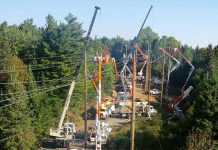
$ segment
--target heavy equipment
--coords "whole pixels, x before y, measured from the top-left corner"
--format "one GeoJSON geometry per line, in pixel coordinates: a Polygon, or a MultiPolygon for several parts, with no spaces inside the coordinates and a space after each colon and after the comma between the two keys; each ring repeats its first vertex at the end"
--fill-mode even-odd
{"type": "Polygon", "coordinates": [[[183,92],[182,93],[179,97],[174,100],[171,101],[168,105],[169,108],[173,110],[173,116],[172,116],[167,120],[170,120],[176,118],[181,118],[183,115],[182,111],[178,106],[189,94],[193,89],[193,88],[194,87],[190,86],[183,92]]]}
{"type": "Polygon", "coordinates": [[[170,71],[170,74],[180,66],[180,62],[166,51],[165,49],[161,48],[160,47],[160,51],[168,56],[173,59],[176,63],[172,68],[170,71]]]}
{"type": "Polygon", "coordinates": [[[93,17],[87,33],[87,35],[84,40],[84,44],[83,49],[78,61],[77,62],[76,68],[73,74],[71,83],[70,88],[68,92],[64,107],[59,121],[58,127],[55,129],[50,129],[50,136],[56,140],[58,144],[58,142],[63,141],[63,142],[66,147],[73,138],[73,135],[75,131],[75,127],[74,123],[68,121],[63,125],[64,120],[67,113],[71,98],[74,88],[79,71],[81,67],[81,63],[83,58],[84,58],[84,52],[87,51],[90,39],[90,36],[92,29],[97,13],[100,8],[101,7],[95,6],[95,9],[93,17]]]}
{"type": "MultiPolygon", "coordinates": [[[[124,94],[124,99],[120,99],[120,101],[124,101],[127,100],[128,96],[128,94],[125,82],[125,78],[126,78],[124,73],[126,69],[131,77],[132,76],[132,72],[130,70],[128,66],[128,64],[130,57],[129,55],[125,55],[124,53],[123,60],[123,67],[120,73],[120,77],[122,84],[123,88],[124,92],[123,90],[124,94]]],[[[127,86],[129,89],[128,85],[127,86]]]]}
{"type": "Polygon", "coordinates": [[[183,57],[186,61],[191,67],[187,78],[181,90],[182,91],[183,91],[189,80],[195,68],[185,56],[176,48],[172,50],[175,52],[173,53],[176,53],[180,55],[181,57],[182,55],[182,59],[183,57]]]}
{"type": "MultiPolygon", "coordinates": [[[[188,77],[185,82],[185,83],[182,88],[181,95],[179,96],[175,99],[171,101],[170,102],[168,105],[169,108],[173,110],[174,114],[167,120],[170,120],[176,118],[181,118],[183,115],[182,111],[178,106],[189,94],[193,89],[192,85],[191,87],[190,85],[184,92],[184,89],[194,69],[194,66],[189,62],[187,58],[186,58],[179,52],[177,48],[173,49],[173,51],[177,53],[183,57],[188,63],[191,67],[191,69],[189,73],[188,77]]],[[[180,62],[167,52],[165,49],[161,48],[160,47],[160,51],[172,58],[175,62],[176,60],[176,65],[173,66],[169,74],[173,72],[174,70],[180,66],[180,62]]]]}

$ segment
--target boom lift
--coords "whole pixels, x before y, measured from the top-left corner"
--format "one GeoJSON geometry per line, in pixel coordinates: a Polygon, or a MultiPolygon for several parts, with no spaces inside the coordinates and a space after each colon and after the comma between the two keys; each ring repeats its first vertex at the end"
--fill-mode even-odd
{"type": "MultiPolygon", "coordinates": [[[[194,66],[181,54],[177,49],[176,47],[174,50],[174,52],[180,53],[179,54],[180,55],[188,62],[191,67],[191,69],[188,76],[187,81],[186,79],[185,83],[182,88],[182,92],[180,96],[174,100],[171,101],[168,105],[169,108],[174,110],[174,112],[173,116],[168,119],[169,120],[173,119],[174,118],[179,118],[183,116],[182,111],[178,106],[182,101],[182,100],[186,98],[193,89],[192,85],[191,87],[190,85],[184,92],[183,90],[185,87],[194,69],[194,66]]],[[[165,49],[161,48],[160,47],[160,51],[164,53],[170,57],[175,61],[178,63],[171,69],[170,73],[174,71],[174,70],[180,66],[180,62],[167,52],[165,49]]]]}
{"type": "Polygon", "coordinates": [[[172,68],[170,71],[170,74],[176,69],[180,66],[180,62],[167,52],[165,49],[161,48],[160,47],[160,51],[165,54],[172,58],[176,63],[172,68]]]}
{"type": "Polygon", "coordinates": [[[84,57],[84,52],[87,51],[88,45],[89,45],[90,37],[90,36],[92,29],[97,13],[100,8],[101,7],[95,6],[95,10],[90,26],[86,37],[84,41],[84,46],[82,52],[78,61],[77,60],[77,65],[72,77],[72,80],[65,103],[60,120],[57,128],[55,129],[50,129],[50,136],[55,138],[57,140],[69,141],[73,139],[74,138],[72,138],[75,131],[75,127],[74,123],[66,122],[63,127],[63,123],[70,103],[71,98],[74,88],[77,76],[78,76],[81,65],[82,60],[84,57]]]}
{"type": "Polygon", "coordinates": [[[195,68],[185,56],[176,48],[173,50],[175,54],[176,53],[177,53],[185,59],[187,63],[191,66],[191,68],[189,72],[188,76],[181,90],[182,91],[183,91],[189,80],[195,68]]]}
{"type": "Polygon", "coordinates": [[[138,71],[138,75],[141,76],[142,76],[144,68],[147,63],[148,56],[142,52],[142,51],[136,43],[135,48],[143,57],[144,61],[144,63],[140,71],[139,73],[138,71]]]}
{"type": "Polygon", "coordinates": [[[179,97],[169,103],[168,106],[169,108],[174,110],[174,112],[173,116],[168,119],[169,120],[173,119],[174,118],[181,118],[183,115],[182,111],[178,106],[182,100],[186,98],[193,89],[192,85],[191,87],[190,85],[189,88],[188,88],[183,92],[182,93],[179,97]]]}
{"type": "MultiPolygon", "coordinates": [[[[124,64],[122,69],[120,73],[120,77],[122,84],[124,92],[124,101],[127,99],[128,95],[125,83],[125,78],[124,71],[127,70],[132,77],[132,74],[127,64],[128,64],[129,58],[129,56],[126,56],[124,53],[124,57],[123,64],[124,64]]],[[[120,100],[122,100],[121,98],[120,100]]],[[[127,86],[128,88],[128,85],[127,86]]]]}

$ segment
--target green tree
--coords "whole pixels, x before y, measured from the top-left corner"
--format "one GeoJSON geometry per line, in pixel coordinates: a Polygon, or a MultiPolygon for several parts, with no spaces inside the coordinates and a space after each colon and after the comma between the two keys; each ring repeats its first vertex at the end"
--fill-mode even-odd
{"type": "Polygon", "coordinates": [[[28,78],[26,66],[24,65],[18,57],[9,55],[8,53],[7,59],[8,60],[4,62],[6,68],[14,68],[10,70],[12,71],[11,72],[7,72],[7,76],[10,77],[2,81],[6,83],[9,82],[18,82],[16,83],[3,86],[0,87],[2,92],[6,94],[7,95],[0,96],[5,99],[4,100],[0,105],[1,106],[0,111],[0,139],[2,139],[0,143],[0,145],[2,149],[30,149],[34,148],[35,142],[36,142],[36,138],[34,132],[34,131],[31,125],[31,119],[29,113],[30,111],[27,104],[28,99],[28,95],[25,93],[26,89],[23,83],[21,82],[27,81],[27,76],[28,78]],[[18,93],[16,94],[8,94],[10,93],[18,93]],[[15,65],[16,67],[13,66],[15,65]]]}

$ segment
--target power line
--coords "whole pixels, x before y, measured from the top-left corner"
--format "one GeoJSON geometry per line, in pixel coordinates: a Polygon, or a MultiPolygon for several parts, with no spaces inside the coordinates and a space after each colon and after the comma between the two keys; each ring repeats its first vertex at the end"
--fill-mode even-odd
{"type": "Polygon", "coordinates": [[[22,132],[14,135],[12,136],[7,137],[2,139],[0,139],[0,143],[4,141],[15,137],[19,135],[23,135],[22,134],[30,131],[32,129],[28,129],[28,130],[22,132]]]}
{"type": "MultiPolygon", "coordinates": [[[[42,64],[42,63],[35,65],[25,64],[27,68],[28,65],[29,66],[30,65],[32,69],[34,68],[47,66],[52,65],[60,65],[71,61],[68,60],[66,61],[57,61],[50,63],[52,62],[50,62],[46,64],[42,64]]],[[[17,67],[18,66],[13,66],[9,67],[1,68],[2,69],[10,69],[8,70],[12,69],[17,68],[17,67]]],[[[24,67],[18,67],[19,68],[26,68],[24,67]]],[[[44,63],[46,63],[45,61],[44,63]]]]}
{"type": "MultiPolygon", "coordinates": [[[[65,87],[71,85],[69,84],[64,84],[66,85],[56,86],[55,87],[48,90],[43,91],[40,93],[39,93],[32,95],[29,97],[27,98],[34,98],[32,97],[37,96],[43,94],[43,93],[55,90],[65,87]]],[[[0,109],[3,108],[5,108],[13,105],[21,102],[25,100],[24,99],[10,104],[5,105],[0,107],[0,109]]],[[[11,100],[12,100],[12,99],[11,98],[11,100]]]]}
{"type": "MultiPolygon", "coordinates": [[[[29,69],[33,71],[37,70],[41,70],[55,68],[61,67],[63,66],[59,66],[64,64],[60,64],[59,64],[59,65],[55,65],[48,67],[41,68],[31,69],[29,69]]],[[[16,70],[7,70],[0,72],[1,73],[12,73],[18,71],[16,70]]],[[[69,63],[71,64],[66,64],[63,65],[68,65],[71,66],[75,64],[76,63],[69,63]]],[[[17,67],[17,69],[18,69],[18,68],[17,67]]],[[[21,69],[21,68],[20,67],[20,69],[21,69]]]]}
{"type": "MultiPolygon", "coordinates": [[[[69,57],[69,58],[75,55],[73,54],[60,55],[60,56],[48,56],[48,57],[33,57],[33,58],[23,58],[23,59],[19,59],[23,61],[23,60],[40,60],[40,59],[61,58],[63,57],[63,58],[69,57]],[[69,57],[70,56],[70,57],[69,57]]],[[[3,60],[0,60],[1,63],[2,61],[10,60],[10,59],[3,59],[3,60]]]]}
{"type": "MultiPolygon", "coordinates": [[[[38,88],[34,90],[25,91],[10,93],[4,94],[0,94],[0,96],[14,95],[25,93],[29,93],[42,90],[48,89],[51,87],[49,87],[44,88],[38,88]]],[[[59,80],[63,79],[62,77],[61,79],[57,79],[59,80]]],[[[69,79],[71,78],[67,78],[69,79]]],[[[50,86],[52,87],[54,86],[50,86]]],[[[51,79],[51,81],[52,81],[52,80],[51,79]]],[[[53,79],[53,81],[54,81],[54,80],[53,79]]],[[[56,81],[57,81],[57,80],[56,79],[56,81]]],[[[69,80],[69,81],[70,81],[71,80],[69,80]]],[[[1,102],[1,101],[0,100],[0,102],[1,102]]]]}
{"type": "Polygon", "coordinates": [[[22,84],[35,83],[49,82],[55,81],[59,81],[63,79],[70,79],[70,76],[66,76],[64,77],[55,79],[45,80],[41,80],[31,81],[17,82],[12,82],[4,83],[0,83],[0,85],[5,85],[18,84],[22,84]]]}

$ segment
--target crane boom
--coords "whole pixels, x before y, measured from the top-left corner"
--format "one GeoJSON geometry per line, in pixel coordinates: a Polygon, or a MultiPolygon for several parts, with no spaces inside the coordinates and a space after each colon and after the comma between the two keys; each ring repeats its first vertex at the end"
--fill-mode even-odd
{"type": "Polygon", "coordinates": [[[169,106],[171,109],[175,109],[181,101],[187,97],[189,93],[193,90],[193,87],[192,86],[188,86],[190,87],[185,90],[187,91],[185,91],[174,101],[169,104],[169,106]]]}
{"type": "Polygon", "coordinates": [[[176,63],[177,64],[173,67],[172,68],[170,72],[171,73],[180,66],[180,62],[166,51],[165,49],[161,48],[160,47],[160,51],[172,58],[176,63]]]}
{"type": "Polygon", "coordinates": [[[190,71],[189,72],[188,76],[181,90],[182,91],[183,91],[189,80],[195,68],[185,56],[176,48],[173,50],[176,54],[177,53],[184,58],[191,67],[190,71]]]}
{"type": "Polygon", "coordinates": [[[138,41],[139,37],[140,34],[144,26],[145,22],[146,22],[149,15],[153,7],[152,4],[146,16],[140,29],[136,38],[136,43],[138,41]]]}
{"type": "Polygon", "coordinates": [[[50,135],[54,136],[58,136],[63,124],[63,122],[67,112],[71,98],[74,88],[75,84],[75,81],[79,73],[79,72],[81,65],[82,60],[84,56],[84,52],[88,50],[87,49],[89,44],[90,38],[89,40],[92,29],[97,13],[97,12],[100,8],[101,7],[95,6],[95,10],[90,26],[86,37],[84,41],[84,46],[82,52],[78,61],[77,60],[77,65],[75,70],[73,74],[72,80],[65,103],[64,108],[62,112],[62,113],[56,132],[54,130],[50,130],[50,135]]]}

